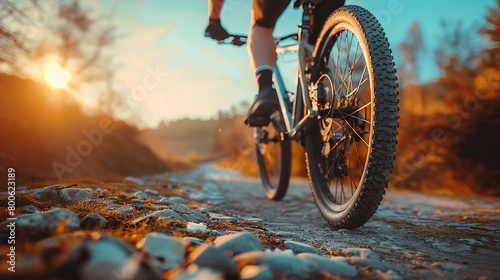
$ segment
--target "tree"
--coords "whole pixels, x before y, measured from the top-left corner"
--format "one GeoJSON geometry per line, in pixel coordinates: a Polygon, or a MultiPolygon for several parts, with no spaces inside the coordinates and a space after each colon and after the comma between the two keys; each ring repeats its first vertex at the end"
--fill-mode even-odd
{"type": "Polygon", "coordinates": [[[404,42],[399,45],[404,55],[404,64],[399,67],[402,74],[403,85],[404,83],[408,92],[409,99],[403,101],[407,103],[412,105],[406,107],[407,110],[411,110],[414,114],[420,115],[424,113],[424,109],[423,98],[421,88],[418,84],[420,76],[420,63],[421,55],[425,50],[425,46],[419,22],[414,21],[410,29],[408,35],[404,42]]]}
{"type": "Polygon", "coordinates": [[[113,80],[113,65],[106,53],[107,49],[112,45],[116,38],[113,28],[102,18],[92,16],[88,9],[84,9],[78,0],[66,1],[51,1],[41,2],[33,0],[25,1],[0,0],[0,71],[8,74],[36,79],[37,73],[27,73],[22,69],[29,69],[36,65],[40,68],[49,60],[53,63],[57,63],[66,68],[73,74],[70,86],[77,88],[83,84],[113,80]]]}

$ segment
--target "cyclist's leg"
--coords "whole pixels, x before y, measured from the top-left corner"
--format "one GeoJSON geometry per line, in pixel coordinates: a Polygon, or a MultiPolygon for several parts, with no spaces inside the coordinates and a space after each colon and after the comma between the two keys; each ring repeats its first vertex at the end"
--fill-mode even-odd
{"type": "Polygon", "coordinates": [[[247,116],[246,123],[252,126],[266,125],[269,121],[270,115],[279,108],[275,90],[272,87],[272,77],[276,56],[276,48],[273,36],[274,25],[279,17],[289,4],[290,0],[253,0],[252,19],[251,27],[248,40],[248,49],[252,65],[257,81],[259,89],[259,94],[250,109],[247,116]]]}

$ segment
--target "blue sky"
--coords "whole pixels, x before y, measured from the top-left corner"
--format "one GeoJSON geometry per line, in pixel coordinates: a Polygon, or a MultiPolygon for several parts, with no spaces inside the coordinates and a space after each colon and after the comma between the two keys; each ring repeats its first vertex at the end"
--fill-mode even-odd
{"type": "MultiPolygon", "coordinates": [[[[112,53],[119,67],[115,86],[122,91],[134,110],[135,114],[140,116],[140,125],[146,127],[155,127],[161,120],[172,120],[185,117],[194,118],[208,118],[214,116],[218,110],[224,110],[243,101],[251,101],[257,90],[245,47],[221,46],[202,36],[207,20],[207,2],[203,0],[148,0],[138,1],[94,0],[93,5],[101,11],[107,11],[121,36],[112,53]],[[152,78],[153,86],[149,85],[145,91],[144,81],[154,71],[161,72],[152,78]]],[[[396,56],[396,63],[399,62],[398,46],[406,37],[412,23],[417,20],[421,25],[427,49],[423,62],[425,69],[420,77],[424,80],[431,80],[439,74],[433,64],[433,52],[440,39],[439,24],[440,20],[463,21],[468,25],[483,22],[488,8],[495,4],[495,0],[472,1],[468,0],[442,0],[438,1],[396,0],[381,1],[365,0],[347,0],[347,4],[353,4],[365,7],[377,16],[385,29],[396,56]]],[[[223,24],[231,33],[246,34],[249,28],[251,0],[227,0],[221,16],[223,24]]],[[[296,32],[300,18],[300,10],[293,10],[290,6],[278,21],[275,34],[280,35],[296,32]]],[[[128,112],[118,112],[125,118],[129,117],[128,112]]],[[[93,99],[88,96],[81,98],[93,99]]]]}

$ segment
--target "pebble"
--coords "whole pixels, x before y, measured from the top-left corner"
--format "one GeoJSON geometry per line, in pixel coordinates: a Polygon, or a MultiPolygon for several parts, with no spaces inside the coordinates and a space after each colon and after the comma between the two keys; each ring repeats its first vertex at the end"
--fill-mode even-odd
{"type": "Polygon", "coordinates": [[[24,213],[34,213],[38,212],[38,210],[34,205],[30,204],[28,205],[24,205],[26,206],[21,207],[21,212],[24,213]]]}
{"type": "Polygon", "coordinates": [[[61,198],[62,198],[68,202],[74,203],[83,201],[88,200],[92,198],[93,192],[91,189],[68,188],[67,188],[65,188],[61,190],[59,194],[61,198]]]}
{"type": "Polygon", "coordinates": [[[248,265],[244,267],[243,267],[240,272],[240,279],[245,280],[273,280],[273,274],[271,270],[268,265],[248,265]]]}
{"type": "Polygon", "coordinates": [[[167,197],[159,200],[158,203],[168,205],[179,203],[184,203],[185,201],[185,199],[181,197],[167,197]]]}
{"type": "Polygon", "coordinates": [[[107,220],[103,217],[97,214],[93,213],[88,213],[80,222],[80,228],[85,229],[94,229],[98,228],[102,229],[106,226],[107,222],[107,220]]]}
{"type": "Polygon", "coordinates": [[[137,243],[136,247],[151,256],[155,259],[155,265],[159,266],[163,270],[169,270],[177,266],[184,261],[186,248],[189,242],[183,239],[175,237],[171,237],[161,233],[155,232],[148,234],[141,240],[137,243]]]}
{"type": "Polygon", "coordinates": [[[118,212],[124,213],[134,211],[134,208],[132,206],[128,205],[123,205],[111,204],[107,206],[106,209],[109,210],[120,211],[118,212]]]}
{"type": "Polygon", "coordinates": [[[231,255],[236,255],[242,253],[253,251],[259,251],[262,249],[262,245],[258,238],[252,234],[248,232],[239,233],[221,236],[216,238],[213,243],[219,248],[231,255]]]}
{"type": "Polygon", "coordinates": [[[248,265],[267,265],[273,273],[273,279],[315,279],[314,276],[316,272],[314,268],[310,263],[310,262],[302,258],[292,255],[288,255],[280,253],[268,253],[260,251],[255,251],[251,252],[243,253],[234,257],[234,259],[240,268],[242,268],[248,265]]]}
{"type": "Polygon", "coordinates": [[[187,223],[186,219],[185,219],[177,213],[171,210],[165,209],[166,210],[162,210],[156,211],[148,215],[134,219],[130,224],[133,225],[151,218],[156,218],[165,221],[179,221],[184,224],[188,224],[187,223]]]}
{"type": "Polygon", "coordinates": [[[62,185],[52,185],[43,188],[37,189],[31,192],[30,191],[30,196],[38,200],[43,201],[48,201],[57,199],[59,195],[59,191],[64,188],[66,187],[62,185]]]}
{"type": "Polygon", "coordinates": [[[135,183],[140,186],[144,186],[145,184],[144,180],[137,178],[129,176],[125,178],[126,181],[130,181],[135,183]]]}
{"type": "Polygon", "coordinates": [[[342,251],[342,253],[345,255],[351,257],[358,257],[363,259],[367,259],[378,260],[379,258],[376,253],[369,249],[363,248],[347,248],[342,251]]]}
{"type": "Polygon", "coordinates": [[[213,245],[207,244],[202,244],[197,247],[189,256],[188,258],[191,263],[196,265],[200,267],[204,267],[211,268],[218,271],[222,272],[226,277],[233,277],[238,276],[239,272],[238,267],[235,261],[225,254],[224,251],[213,245]]]}
{"type": "Polygon", "coordinates": [[[233,217],[227,216],[221,214],[215,213],[209,213],[210,219],[211,220],[222,220],[226,221],[235,222],[237,221],[237,219],[233,217]]]}
{"type": "MultiPolygon", "coordinates": [[[[25,235],[37,240],[43,237],[54,235],[58,231],[67,231],[79,228],[80,221],[75,213],[71,211],[63,209],[57,209],[44,212],[38,212],[29,214],[25,214],[17,216],[16,225],[16,233],[20,235],[25,235]]],[[[0,231],[4,232],[8,231],[7,225],[11,222],[7,220],[0,224],[0,231]]]]}
{"type": "Polygon", "coordinates": [[[284,247],[285,249],[289,249],[296,253],[316,253],[317,251],[318,250],[314,247],[310,245],[299,242],[289,240],[285,240],[287,241],[284,241],[284,247]]]}
{"type": "Polygon", "coordinates": [[[138,191],[133,194],[134,195],[143,200],[148,200],[149,197],[148,196],[145,192],[141,191],[138,191]]]}
{"type": "Polygon", "coordinates": [[[307,260],[318,270],[334,275],[339,275],[351,277],[355,277],[357,274],[357,270],[352,266],[346,263],[346,259],[342,257],[336,258],[331,258],[320,256],[316,254],[310,253],[302,253],[298,255],[298,256],[307,260]]]}
{"type": "Polygon", "coordinates": [[[149,195],[154,196],[158,196],[159,194],[160,193],[156,190],[150,189],[145,189],[144,192],[149,195]]]}
{"type": "Polygon", "coordinates": [[[190,222],[188,222],[187,226],[187,230],[192,231],[199,231],[203,232],[207,231],[207,226],[205,224],[201,224],[190,222]]]}

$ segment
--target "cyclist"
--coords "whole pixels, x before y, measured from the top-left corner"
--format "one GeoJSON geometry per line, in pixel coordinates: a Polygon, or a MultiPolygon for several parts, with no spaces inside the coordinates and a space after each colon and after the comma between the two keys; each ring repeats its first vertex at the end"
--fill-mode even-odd
{"type": "MultiPolygon", "coordinates": [[[[273,87],[272,77],[276,58],[276,46],[272,35],[276,21],[286,8],[291,0],[253,0],[252,9],[252,19],[251,26],[248,37],[248,49],[252,66],[255,74],[258,86],[258,93],[248,112],[244,123],[250,126],[263,126],[269,124],[271,114],[275,111],[279,109],[279,103],[277,97],[276,91],[273,87]]],[[[230,35],[221,24],[220,15],[224,0],[208,0],[209,21],[205,31],[205,36],[217,40],[223,40],[229,37],[230,35]]],[[[313,12],[314,27],[311,34],[309,43],[314,44],[321,29],[322,25],[330,14],[336,9],[344,5],[345,0],[324,0],[319,2],[313,12]]]]}

